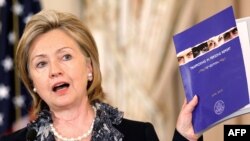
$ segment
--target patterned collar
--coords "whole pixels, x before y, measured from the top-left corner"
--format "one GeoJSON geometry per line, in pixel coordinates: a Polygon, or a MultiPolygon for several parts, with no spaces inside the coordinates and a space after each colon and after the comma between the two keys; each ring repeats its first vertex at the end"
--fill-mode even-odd
{"type": "MultiPolygon", "coordinates": [[[[121,123],[123,116],[123,112],[118,111],[118,109],[111,106],[105,103],[96,102],[94,105],[97,109],[93,132],[92,131],[92,136],[91,141],[122,141],[124,136],[124,135],[117,130],[113,125],[117,125],[121,123]]],[[[53,122],[52,120],[50,111],[48,109],[44,109],[38,114],[38,118],[34,121],[28,124],[27,129],[28,127],[27,137],[27,141],[55,141],[54,135],[53,134],[50,129],[50,125],[49,124],[53,122]]]]}

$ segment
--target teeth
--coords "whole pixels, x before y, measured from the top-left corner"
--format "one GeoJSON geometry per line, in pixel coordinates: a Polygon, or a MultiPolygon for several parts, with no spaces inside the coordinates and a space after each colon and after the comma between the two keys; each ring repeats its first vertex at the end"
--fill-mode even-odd
{"type": "Polygon", "coordinates": [[[53,90],[54,92],[58,90],[62,89],[66,87],[69,87],[69,84],[67,83],[63,83],[65,84],[56,85],[58,86],[53,87],[53,90]]]}

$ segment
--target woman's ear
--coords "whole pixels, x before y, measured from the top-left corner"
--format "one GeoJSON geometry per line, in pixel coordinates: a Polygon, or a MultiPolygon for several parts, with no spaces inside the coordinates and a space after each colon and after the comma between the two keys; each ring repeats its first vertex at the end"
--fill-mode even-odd
{"type": "Polygon", "coordinates": [[[87,70],[87,74],[88,72],[87,77],[88,81],[92,81],[93,79],[93,70],[92,63],[90,58],[87,58],[86,60],[87,70]]]}
{"type": "Polygon", "coordinates": [[[87,70],[88,68],[88,73],[92,73],[91,74],[93,73],[93,68],[91,59],[88,57],[86,60],[87,70]]]}

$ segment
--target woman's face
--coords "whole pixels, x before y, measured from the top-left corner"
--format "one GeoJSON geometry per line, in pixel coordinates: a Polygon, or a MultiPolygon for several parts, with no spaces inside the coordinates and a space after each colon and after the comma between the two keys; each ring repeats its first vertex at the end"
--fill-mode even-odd
{"type": "Polygon", "coordinates": [[[38,95],[48,104],[50,108],[54,108],[58,109],[73,106],[79,104],[84,100],[87,101],[87,80],[88,73],[92,73],[92,68],[90,60],[83,55],[77,42],[69,36],[62,30],[58,29],[55,29],[48,32],[38,36],[32,43],[29,52],[29,57],[28,64],[29,74],[34,86],[37,90],[38,95]]]}

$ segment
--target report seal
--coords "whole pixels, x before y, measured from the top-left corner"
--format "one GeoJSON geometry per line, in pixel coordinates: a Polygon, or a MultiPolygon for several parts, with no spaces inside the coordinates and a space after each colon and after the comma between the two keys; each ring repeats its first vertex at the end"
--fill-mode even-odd
{"type": "Polygon", "coordinates": [[[223,113],[225,108],[225,104],[222,100],[218,100],[214,105],[214,110],[215,114],[219,115],[223,113]]]}

